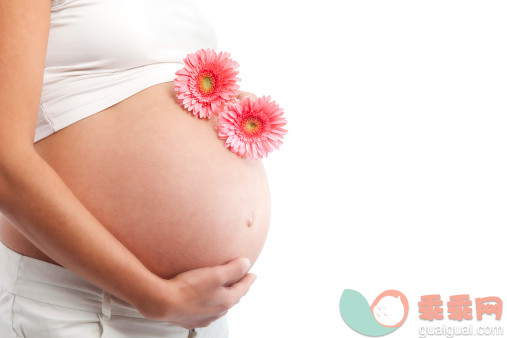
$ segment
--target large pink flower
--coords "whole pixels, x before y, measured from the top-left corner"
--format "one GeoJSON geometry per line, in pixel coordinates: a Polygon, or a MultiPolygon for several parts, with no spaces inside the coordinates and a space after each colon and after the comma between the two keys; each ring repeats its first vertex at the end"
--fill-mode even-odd
{"type": "Polygon", "coordinates": [[[283,112],[275,102],[270,100],[270,96],[264,96],[254,100],[248,97],[226,105],[217,118],[217,128],[219,138],[225,139],[225,146],[241,157],[247,157],[253,160],[260,159],[272,151],[279,148],[282,143],[282,138],[287,132],[283,127],[287,122],[283,116],[283,112]]]}
{"type": "Polygon", "coordinates": [[[199,50],[192,54],[188,54],[184,60],[185,67],[176,72],[176,77],[174,81],[178,102],[185,108],[200,118],[209,118],[213,115],[218,115],[218,111],[221,106],[234,100],[239,93],[239,86],[236,82],[240,80],[237,76],[238,72],[236,69],[239,65],[235,60],[230,59],[230,54],[226,52],[221,52],[217,54],[213,49],[208,48],[199,50]]]}

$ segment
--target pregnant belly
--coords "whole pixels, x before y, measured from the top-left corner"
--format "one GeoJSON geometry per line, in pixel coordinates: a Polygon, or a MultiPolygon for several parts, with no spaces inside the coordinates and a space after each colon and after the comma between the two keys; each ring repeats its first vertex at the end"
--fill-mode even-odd
{"type": "Polygon", "coordinates": [[[261,161],[252,161],[238,157],[224,147],[223,140],[218,139],[215,129],[216,119],[205,120],[194,117],[176,104],[173,82],[166,82],[148,88],[101,112],[90,116],[65,128],[35,144],[36,151],[52,166],[78,198],[99,221],[152,271],[163,278],[170,278],[181,272],[200,267],[221,264],[238,257],[248,257],[255,262],[265,242],[270,220],[270,202],[267,178],[261,161]]]}

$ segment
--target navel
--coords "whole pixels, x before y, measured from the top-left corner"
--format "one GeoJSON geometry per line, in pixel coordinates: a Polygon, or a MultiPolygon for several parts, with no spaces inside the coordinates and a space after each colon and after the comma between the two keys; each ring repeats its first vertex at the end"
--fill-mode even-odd
{"type": "Polygon", "coordinates": [[[254,223],[254,212],[252,211],[249,216],[247,221],[247,225],[248,227],[252,227],[254,223]]]}

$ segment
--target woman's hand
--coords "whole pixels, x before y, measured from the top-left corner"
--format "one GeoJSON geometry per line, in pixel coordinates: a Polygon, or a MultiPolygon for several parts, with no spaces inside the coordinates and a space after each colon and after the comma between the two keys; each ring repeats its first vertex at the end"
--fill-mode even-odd
{"type": "Polygon", "coordinates": [[[188,329],[207,326],[227,313],[230,308],[239,302],[240,298],[245,295],[256,278],[255,274],[247,273],[251,265],[248,259],[239,258],[220,266],[200,268],[184,272],[169,280],[160,278],[158,286],[153,289],[154,294],[143,299],[136,307],[141,314],[150,320],[165,321],[188,329]]]}

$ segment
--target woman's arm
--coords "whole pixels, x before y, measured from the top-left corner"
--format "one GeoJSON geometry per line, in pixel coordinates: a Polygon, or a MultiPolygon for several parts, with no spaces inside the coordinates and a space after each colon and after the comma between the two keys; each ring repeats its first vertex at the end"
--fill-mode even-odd
{"type": "Polygon", "coordinates": [[[164,280],[153,274],[90,213],[47,162],[37,154],[33,146],[36,122],[42,87],[43,73],[49,32],[50,0],[0,0],[0,98],[0,210],[24,236],[55,261],[103,289],[137,307],[147,317],[160,319],[186,327],[204,326],[222,315],[244,295],[256,276],[247,273],[248,267],[238,259],[218,267],[198,269],[181,274],[171,280],[164,280]]]}
{"type": "Polygon", "coordinates": [[[44,64],[49,32],[50,0],[33,0],[15,1],[1,0],[0,5],[0,100],[0,210],[16,227],[19,231],[52,259],[104,289],[124,299],[134,300],[142,290],[140,286],[152,283],[154,276],[115,238],[94,218],[69,189],[55,171],[34,151],[33,142],[42,86],[44,64]]]}

